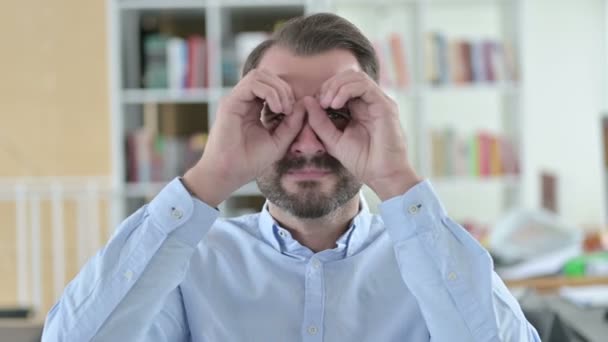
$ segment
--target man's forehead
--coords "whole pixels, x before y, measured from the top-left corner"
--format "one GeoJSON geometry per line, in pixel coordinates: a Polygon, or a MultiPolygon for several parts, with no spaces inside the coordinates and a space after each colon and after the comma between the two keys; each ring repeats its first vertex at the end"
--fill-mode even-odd
{"type": "Polygon", "coordinates": [[[296,99],[309,95],[313,95],[320,90],[321,85],[328,79],[335,75],[347,70],[361,70],[360,66],[356,58],[350,51],[342,49],[335,49],[309,56],[300,56],[294,55],[291,51],[286,48],[278,46],[273,46],[265,52],[258,65],[259,68],[265,69],[273,73],[287,82],[292,88],[296,99]]]}

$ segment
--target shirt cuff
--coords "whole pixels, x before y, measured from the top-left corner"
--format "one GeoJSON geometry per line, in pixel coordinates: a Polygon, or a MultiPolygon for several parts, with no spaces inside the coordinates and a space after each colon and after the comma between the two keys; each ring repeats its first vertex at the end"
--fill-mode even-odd
{"type": "Polygon", "coordinates": [[[151,201],[148,207],[151,218],[156,223],[160,230],[169,236],[182,241],[190,246],[195,247],[202,239],[219,216],[218,210],[190,195],[188,191],[179,179],[175,178],[163,188],[159,194],[151,201]]]}
{"type": "Polygon", "coordinates": [[[381,203],[379,206],[380,213],[389,234],[395,243],[406,240],[417,234],[431,230],[438,226],[435,222],[439,222],[447,215],[446,211],[437,196],[429,180],[424,180],[408,190],[405,194],[391,198],[381,203]]]}

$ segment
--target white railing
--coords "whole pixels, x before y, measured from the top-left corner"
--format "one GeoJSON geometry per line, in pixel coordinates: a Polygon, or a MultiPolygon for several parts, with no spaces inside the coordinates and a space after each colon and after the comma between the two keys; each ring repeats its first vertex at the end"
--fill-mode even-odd
{"type": "Polygon", "coordinates": [[[115,220],[114,201],[119,200],[118,193],[111,191],[109,178],[104,177],[76,178],[34,178],[0,179],[0,206],[14,207],[14,217],[0,217],[0,224],[5,225],[1,229],[15,229],[16,263],[16,283],[17,295],[16,302],[21,306],[30,307],[38,314],[47,309],[48,301],[54,302],[60,295],[67,282],[66,267],[71,260],[66,260],[66,248],[75,248],[78,270],[102,246],[112,233],[115,220]],[[50,264],[43,261],[44,254],[43,237],[51,237],[51,283],[43,283],[44,266],[50,264]],[[42,298],[47,287],[52,287],[53,298],[42,298]],[[75,246],[67,246],[67,241],[75,241],[75,246]],[[75,226],[75,231],[70,232],[65,228],[75,226]]]}

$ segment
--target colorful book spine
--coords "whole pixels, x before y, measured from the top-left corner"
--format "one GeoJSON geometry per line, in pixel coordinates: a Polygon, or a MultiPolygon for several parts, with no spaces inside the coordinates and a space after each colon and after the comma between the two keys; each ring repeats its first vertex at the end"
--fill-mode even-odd
{"type": "Polygon", "coordinates": [[[144,67],[145,67],[143,84],[147,88],[166,88],[168,85],[167,60],[167,36],[160,34],[149,34],[144,37],[144,67]]]}
{"type": "Polygon", "coordinates": [[[479,175],[482,177],[489,177],[491,174],[491,159],[490,155],[491,149],[491,144],[492,136],[487,132],[481,132],[477,134],[478,153],[479,175]]]}
{"type": "Polygon", "coordinates": [[[168,38],[167,46],[168,81],[169,89],[181,89],[185,88],[187,80],[188,62],[188,46],[186,40],[176,37],[168,38]]]}
{"type": "Polygon", "coordinates": [[[512,143],[505,137],[494,134],[488,131],[480,131],[468,137],[458,135],[454,128],[449,127],[441,130],[432,130],[429,138],[431,143],[432,163],[431,167],[432,175],[436,177],[452,176],[489,177],[517,174],[519,170],[519,162],[512,143]]]}
{"type": "Polygon", "coordinates": [[[431,84],[437,85],[452,84],[463,84],[512,80],[517,80],[517,66],[514,48],[508,42],[502,43],[498,41],[485,39],[481,40],[465,39],[467,40],[448,39],[441,32],[431,32],[426,35],[424,47],[425,59],[425,79],[431,84]]]}
{"type": "Polygon", "coordinates": [[[470,147],[469,148],[469,174],[474,177],[479,177],[480,173],[479,152],[479,140],[477,136],[472,136],[469,140],[470,147]]]}
{"type": "Polygon", "coordinates": [[[392,61],[393,61],[396,79],[396,83],[398,87],[403,88],[407,87],[409,82],[409,72],[408,72],[406,55],[402,37],[399,33],[394,33],[390,35],[389,40],[390,44],[392,61]]]}
{"type": "Polygon", "coordinates": [[[157,135],[144,128],[140,128],[132,132],[127,135],[126,153],[127,159],[127,181],[141,183],[167,181],[186,172],[191,167],[199,160],[203,152],[207,139],[207,135],[203,133],[199,133],[189,136],[175,136],[157,135]]]}

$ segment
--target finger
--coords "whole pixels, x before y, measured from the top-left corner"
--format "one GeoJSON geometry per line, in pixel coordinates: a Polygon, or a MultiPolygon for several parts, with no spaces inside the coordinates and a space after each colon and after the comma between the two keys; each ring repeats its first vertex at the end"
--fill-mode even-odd
{"type": "MultiPolygon", "coordinates": [[[[255,103],[259,102],[259,105],[255,105],[261,110],[261,105],[265,102],[272,111],[279,113],[282,111],[282,105],[277,92],[271,87],[259,81],[258,72],[251,71],[235,86],[231,92],[232,97],[243,104],[245,108],[240,108],[239,112],[246,113],[251,112],[251,102],[255,103]]],[[[258,115],[260,110],[255,110],[258,115]]]]}
{"type": "Polygon", "coordinates": [[[365,120],[368,116],[366,115],[368,112],[367,108],[367,104],[362,100],[358,98],[359,99],[352,99],[348,101],[347,106],[351,115],[352,118],[354,118],[360,122],[365,120]],[[357,115],[361,113],[365,115],[357,115]]]}
{"type": "Polygon", "coordinates": [[[321,106],[324,108],[328,108],[333,100],[338,91],[343,84],[352,82],[363,81],[366,79],[364,73],[352,70],[350,70],[345,72],[338,74],[328,80],[322,85],[320,97],[321,99],[321,106]]]}
{"type": "Polygon", "coordinates": [[[251,93],[257,97],[264,100],[270,108],[270,110],[276,113],[283,113],[283,106],[277,91],[272,87],[256,79],[252,84],[250,88],[251,93]]]}
{"type": "Polygon", "coordinates": [[[260,120],[262,124],[267,130],[272,131],[273,131],[276,127],[282,120],[285,115],[280,113],[278,114],[273,112],[269,109],[267,104],[265,104],[262,108],[260,114],[260,120]]]}
{"type": "Polygon", "coordinates": [[[307,113],[308,122],[313,130],[322,142],[330,154],[333,154],[334,148],[339,140],[343,133],[338,129],[335,126],[327,116],[327,114],[314,98],[310,97],[303,98],[303,100],[307,113]]]}
{"type": "Polygon", "coordinates": [[[277,113],[291,112],[294,100],[293,99],[293,92],[290,87],[286,82],[266,71],[262,70],[254,69],[247,74],[243,80],[241,80],[233,90],[239,100],[248,102],[259,98],[276,104],[270,105],[271,110],[277,113]],[[256,90],[260,83],[264,83],[268,87],[272,88],[277,94],[278,102],[281,106],[277,106],[275,101],[259,95],[261,93],[267,94],[271,96],[267,90],[256,90]]]}
{"type": "Polygon", "coordinates": [[[290,85],[279,77],[271,73],[264,70],[260,70],[257,74],[258,80],[270,86],[276,90],[279,95],[283,109],[283,114],[290,114],[293,108],[293,104],[295,101],[293,93],[290,85]]]}
{"type": "Polygon", "coordinates": [[[353,99],[358,98],[362,100],[367,103],[372,103],[378,101],[379,97],[377,93],[377,87],[373,84],[366,81],[360,81],[356,82],[346,83],[341,86],[331,102],[330,107],[336,109],[343,108],[347,101],[353,99]]]}
{"type": "Polygon", "coordinates": [[[336,85],[336,83],[342,83],[349,80],[353,80],[361,77],[358,71],[354,70],[346,70],[335,75],[330,78],[323,83],[320,90],[320,94],[323,95],[327,92],[329,88],[336,85]]]}
{"type": "Polygon", "coordinates": [[[303,105],[294,105],[293,112],[289,115],[285,116],[282,121],[278,125],[272,135],[277,145],[283,147],[287,148],[294,140],[301,130],[303,123],[306,111],[303,105]]]}

